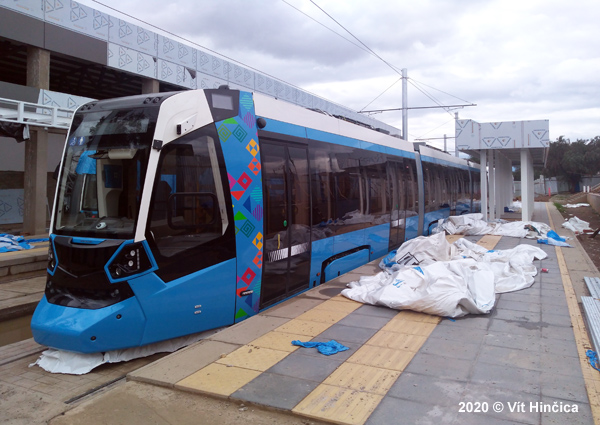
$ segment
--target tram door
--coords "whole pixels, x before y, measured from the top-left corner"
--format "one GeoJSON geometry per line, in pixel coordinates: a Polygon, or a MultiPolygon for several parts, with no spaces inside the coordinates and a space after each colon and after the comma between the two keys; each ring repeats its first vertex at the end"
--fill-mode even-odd
{"type": "Polygon", "coordinates": [[[261,288],[261,308],[266,307],[309,287],[310,261],[310,191],[307,149],[303,147],[277,144],[261,141],[261,153],[263,165],[263,193],[265,216],[265,242],[263,260],[263,278],[261,288]]]}

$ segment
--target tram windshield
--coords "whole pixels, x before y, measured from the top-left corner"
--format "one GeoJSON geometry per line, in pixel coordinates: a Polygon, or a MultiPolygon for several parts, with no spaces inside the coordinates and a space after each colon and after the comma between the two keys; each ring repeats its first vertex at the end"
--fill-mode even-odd
{"type": "Polygon", "coordinates": [[[138,212],[158,108],[132,108],[125,109],[79,112],[75,115],[67,143],[59,185],[53,231],[58,234],[87,237],[133,238],[135,224],[138,212]]]}

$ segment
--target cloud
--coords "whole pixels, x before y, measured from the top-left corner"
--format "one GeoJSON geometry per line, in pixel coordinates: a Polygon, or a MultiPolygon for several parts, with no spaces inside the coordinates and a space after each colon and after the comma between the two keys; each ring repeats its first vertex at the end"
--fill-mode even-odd
{"type": "MultiPolygon", "coordinates": [[[[371,109],[397,108],[401,106],[401,83],[382,94],[399,76],[397,69],[406,67],[410,79],[442,90],[420,85],[427,95],[409,84],[409,106],[434,106],[438,102],[446,105],[473,102],[479,106],[459,110],[460,117],[488,121],[549,119],[552,136],[556,129],[566,136],[590,138],[600,134],[600,121],[597,113],[600,106],[600,38],[596,35],[600,6],[595,0],[573,0],[569,2],[553,0],[399,0],[392,2],[388,0],[314,0],[318,5],[345,28],[339,26],[309,0],[227,0],[211,1],[105,0],[107,4],[245,64],[326,98],[357,110],[372,102],[371,109]],[[353,35],[375,52],[370,54],[353,35]],[[333,34],[333,30],[352,42],[333,34]]],[[[452,115],[442,109],[409,111],[409,132],[413,137],[425,134],[436,137],[454,133],[452,115]]],[[[401,113],[391,112],[378,115],[378,119],[392,125],[400,126],[401,113]]]]}

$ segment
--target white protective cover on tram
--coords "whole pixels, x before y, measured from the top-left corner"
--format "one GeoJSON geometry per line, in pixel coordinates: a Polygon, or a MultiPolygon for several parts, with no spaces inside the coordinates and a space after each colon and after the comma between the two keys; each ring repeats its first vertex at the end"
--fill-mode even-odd
{"type": "Polygon", "coordinates": [[[37,365],[48,372],[53,373],[57,373],[79,375],[86,374],[102,364],[123,362],[145,357],[158,353],[170,353],[192,344],[214,333],[221,329],[216,329],[200,333],[159,342],[140,347],[136,347],[120,350],[115,350],[102,353],[80,353],[54,349],[51,348],[44,351],[42,353],[35,363],[28,365],[31,367],[37,365]]]}
{"type": "Polygon", "coordinates": [[[523,244],[508,250],[488,250],[463,238],[451,244],[447,242],[445,234],[443,232],[427,237],[419,237],[404,243],[396,253],[392,252],[379,264],[383,271],[373,276],[362,276],[358,282],[351,282],[348,288],[342,291],[342,295],[359,302],[402,310],[407,309],[445,317],[459,317],[469,314],[487,314],[493,309],[495,302],[495,294],[520,290],[532,286],[537,270],[533,263],[534,259],[542,259],[546,257],[545,252],[537,247],[523,244]]]}

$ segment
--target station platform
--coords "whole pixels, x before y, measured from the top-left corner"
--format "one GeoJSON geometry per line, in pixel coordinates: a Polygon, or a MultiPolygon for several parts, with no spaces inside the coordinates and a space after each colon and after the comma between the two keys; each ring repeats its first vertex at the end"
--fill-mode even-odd
{"type": "MultiPolygon", "coordinates": [[[[547,268],[548,273],[537,273],[533,286],[520,291],[498,295],[495,308],[489,315],[470,315],[456,320],[360,304],[339,295],[348,282],[379,272],[378,261],[374,261],[183,349],[128,372],[126,383],[96,396],[53,420],[51,424],[98,423],[128,423],[117,420],[138,417],[145,423],[202,423],[202,406],[207,399],[234,402],[243,409],[284,412],[290,416],[281,423],[389,424],[394,423],[429,424],[600,424],[600,373],[591,367],[585,353],[592,348],[580,306],[580,296],[588,294],[583,277],[600,277],[599,272],[575,238],[569,241],[574,248],[562,248],[537,244],[535,240],[494,236],[466,236],[472,241],[491,249],[509,249],[521,244],[537,245],[549,255],[546,259],[533,262],[539,270],[547,268]],[[333,339],[350,349],[330,356],[319,354],[316,349],[293,346],[292,340],[326,342],[333,339]],[[151,398],[149,388],[160,390],[160,397],[151,398]],[[177,403],[177,395],[185,395],[185,403],[177,403]]],[[[547,223],[562,236],[571,233],[558,226],[564,219],[551,203],[535,203],[533,221],[547,223]]],[[[51,375],[36,367],[25,373],[44,375],[48,391],[52,391],[51,375]]],[[[216,418],[211,423],[230,423],[216,418]]]]}
{"type": "MultiPolygon", "coordinates": [[[[600,373],[589,365],[585,352],[591,347],[578,302],[584,292],[583,275],[599,276],[598,271],[574,239],[574,248],[561,248],[537,244],[535,240],[493,236],[466,237],[491,249],[508,249],[520,244],[536,244],[549,255],[545,260],[535,262],[538,269],[547,268],[549,273],[538,273],[532,287],[517,292],[500,294],[492,314],[477,316],[471,315],[455,320],[361,304],[347,299],[339,294],[348,282],[379,272],[376,262],[370,263],[182,350],[129,374],[128,379],[188,392],[203,394],[288,411],[302,417],[341,424],[423,423],[466,424],[474,423],[589,424],[600,419],[600,373]],[[331,356],[320,355],[316,350],[292,346],[292,340],[325,342],[334,339],[351,349],[331,356]]],[[[544,222],[562,234],[555,226],[564,220],[551,204],[536,203],[533,221],[544,222]]]]}

